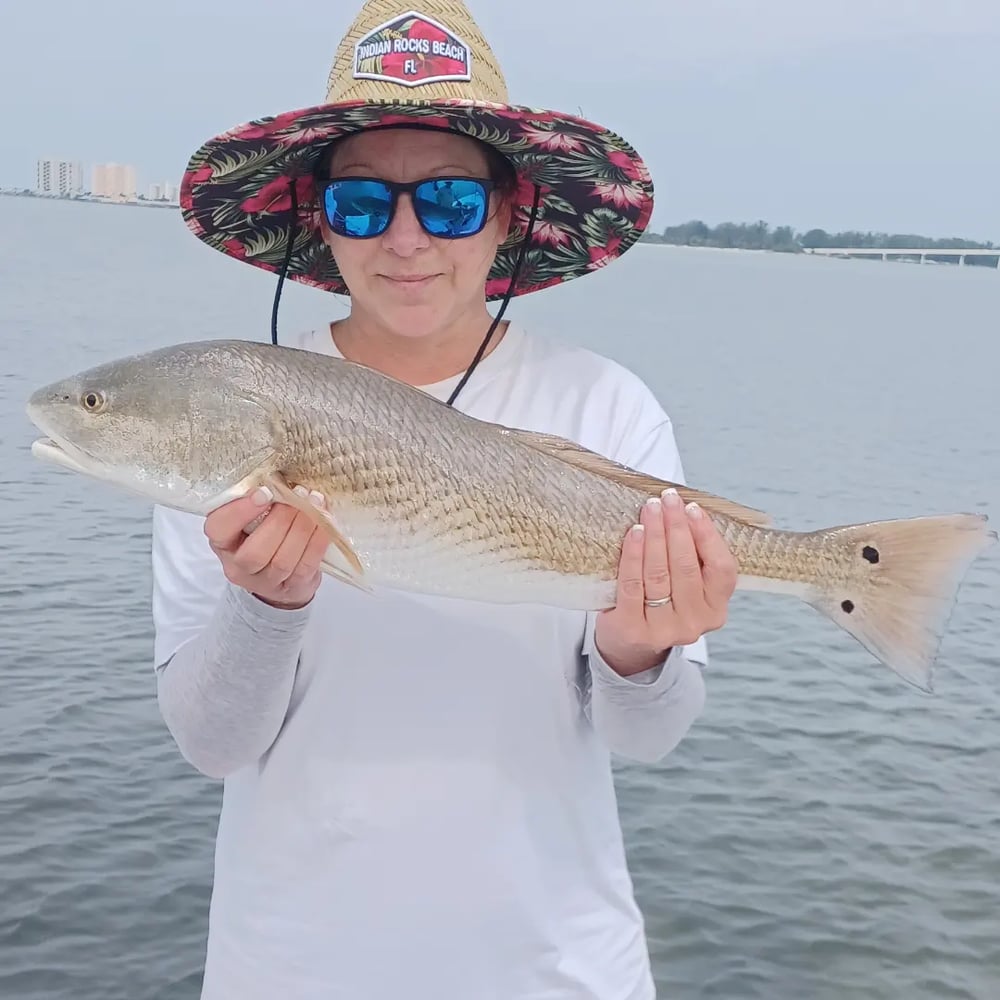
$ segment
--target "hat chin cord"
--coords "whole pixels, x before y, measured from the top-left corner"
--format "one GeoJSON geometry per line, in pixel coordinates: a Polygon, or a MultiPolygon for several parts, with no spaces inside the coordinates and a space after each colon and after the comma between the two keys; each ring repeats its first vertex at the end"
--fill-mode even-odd
{"type": "MultiPolygon", "coordinates": [[[[523,265],[537,218],[541,192],[538,184],[533,184],[534,196],[527,229],[520,246],[508,287],[500,307],[472,361],[448,399],[447,405],[452,406],[483,357],[495,331],[500,323],[512,297],[523,265]]],[[[291,205],[286,243],[286,251],[274,296],[271,319],[271,343],[277,346],[277,316],[282,290],[290,263],[298,226],[298,209],[297,186],[294,180],[290,184],[291,205]]]]}

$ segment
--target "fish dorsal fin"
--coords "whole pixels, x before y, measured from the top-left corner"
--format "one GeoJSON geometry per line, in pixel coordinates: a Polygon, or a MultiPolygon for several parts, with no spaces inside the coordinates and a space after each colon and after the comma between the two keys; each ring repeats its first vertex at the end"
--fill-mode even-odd
{"type": "Polygon", "coordinates": [[[675,488],[685,502],[696,501],[705,511],[756,527],[770,527],[772,518],[764,512],[709,493],[647,475],[610,459],[559,436],[520,429],[503,428],[503,431],[527,446],[571,465],[652,496],[658,496],[667,488],[675,488]]]}

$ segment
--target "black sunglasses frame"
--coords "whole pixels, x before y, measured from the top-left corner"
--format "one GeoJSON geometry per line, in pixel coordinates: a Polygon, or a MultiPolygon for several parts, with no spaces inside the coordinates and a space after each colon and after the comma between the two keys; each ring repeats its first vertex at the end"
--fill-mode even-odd
{"type": "Polygon", "coordinates": [[[406,183],[393,182],[377,177],[351,175],[342,177],[324,179],[318,183],[318,192],[322,209],[327,223],[336,234],[345,238],[362,240],[377,238],[384,235],[392,223],[398,206],[399,196],[404,193],[409,195],[414,205],[414,213],[422,229],[429,235],[436,239],[455,240],[468,238],[482,232],[490,216],[489,212],[491,196],[496,187],[496,183],[492,179],[468,176],[433,176],[406,183]],[[416,208],[414,195],[418,187],[425,184],[446,181],[471,181],[479,184],[483,187],[486,201],[486,209],[481,224],[473,231],[449,236],[430,231],[416,208]],[[359,235],[339,232],[334,228],[327,209],[326,192],[331,186],[348,181],[361,181],[379,184],[386,188],[390,193],[389,211],[384,228],[380,232],[369,235],[359,235]]]}

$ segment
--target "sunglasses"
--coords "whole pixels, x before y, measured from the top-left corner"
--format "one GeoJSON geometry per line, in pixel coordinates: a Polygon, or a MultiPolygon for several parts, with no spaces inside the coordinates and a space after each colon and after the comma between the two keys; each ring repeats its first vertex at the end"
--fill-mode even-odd
{"type": "Polygon", "coordinates": [[[333,232],[344,237],[363,239],[378,237],[386,232],[395,214],[400,194],[407,193],[411,196],[414,213],[425,232],[434,237],[445,239],[458,239],[472,236],[482,231],[487,219],[490,194],[496,185],[489,179],[461,177],[436,177],[405,184],[364,177],[346,177],[321,182],[320,193],[327,222],[333,232]]]}

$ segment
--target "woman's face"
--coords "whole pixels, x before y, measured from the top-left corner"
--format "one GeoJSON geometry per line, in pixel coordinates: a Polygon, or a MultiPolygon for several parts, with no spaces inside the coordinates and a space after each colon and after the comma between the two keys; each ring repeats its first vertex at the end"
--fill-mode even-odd
{"type": "MultiPolygon", "coordinates": [[[[333,233],[321,211],[323,233],[351,294],[352,308],[400,336],[421,337],[446,330],[468,318],[478,317],[485,311],[485,283],[499,245],[506,239],[510,221],[510,205],[494,190],[486,224],[479,234],[459,239],[444,239],[431,236],[418,223],[409,194],[401,194],[391,223],[383,235],[368,239],[354,239],[333,233]]],[[[363,176],[397,182],[410,182],[439,176],[489,178],[488,160],[476,141],[448,132],[391,129],[361,133],[338,143],[328,170],[328,177],[363,176]]]]}

